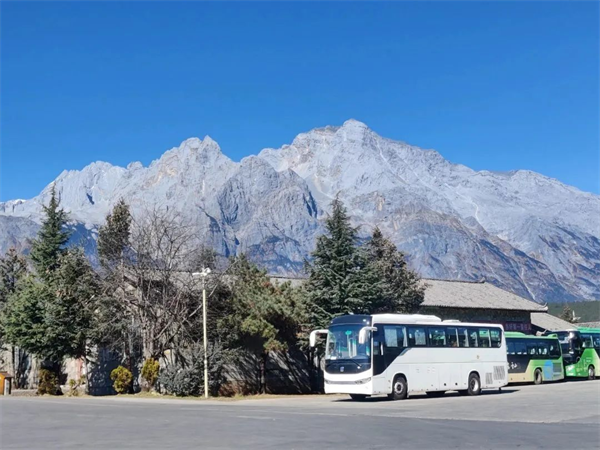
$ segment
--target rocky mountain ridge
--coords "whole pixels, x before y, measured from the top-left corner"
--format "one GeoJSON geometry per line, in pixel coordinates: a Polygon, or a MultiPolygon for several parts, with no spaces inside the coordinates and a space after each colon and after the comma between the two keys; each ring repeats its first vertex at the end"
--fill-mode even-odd
{"type": "MultiPolygon", "coordinates": [[[[323,231],[322,220],[332,199],[339,194],[365,238],[376,224],[407,254],[410,263],[423,277],[474,280],[484,277],[490,282],[536,301],[559,301],[600,297],[600,198],[534,172],[521,170],[507,173],[474,170],[445,160],[439,153],[381,137],[360,122],[351,119],[339,127],[328,126],[297,135],[293,142],[278,149],[266,149],[237,163],[226,157],[211,137],[188,139],[145,167],[135,162],[124,168],[101,162],[92,163],[80,171],[65,171],[53,182],[81,237],[88,230],[90,237],[117,200],[124,197],[137,210],[162,204],[196,225],[207,243],[226,256],[244,251],[274,274],[298,274],[314,245],[315,236],[323,231]]],[[[39,225],[43,205],[48,200],[50,184],[36,198],[0,203],[0,252],[12,245],[23,246],[39,225]]]]}

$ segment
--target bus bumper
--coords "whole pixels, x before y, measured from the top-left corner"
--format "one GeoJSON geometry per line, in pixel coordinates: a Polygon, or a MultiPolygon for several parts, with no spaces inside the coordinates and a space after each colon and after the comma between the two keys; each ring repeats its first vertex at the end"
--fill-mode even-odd
{"type": "Polygon", "coordinates": [[[373,391],[373,384],[370,377],[365,379],[353,381],[337,381],[325,379],[324,388],[326,394],[353,394],[372,395],[373,391]]]}

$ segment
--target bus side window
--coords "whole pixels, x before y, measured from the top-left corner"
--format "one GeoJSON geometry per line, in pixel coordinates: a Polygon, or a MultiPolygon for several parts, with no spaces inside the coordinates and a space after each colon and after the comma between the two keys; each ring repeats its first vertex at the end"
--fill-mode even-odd
{"type": "Polygon", "coordinates": [[[550,357],[555,358],[557,358],[561,356],[560,345],[558,341],[554,341],[550,344],[549,353],[550,357]]]}
{"type": "Polygon", "coordinates": [[[447,345],[450,347],[457,347],[459,346],[458,341],[458,337],[457,328],[449,327],[446,330],[447,345]]]}
{"type": "Polygon", "coordinates": [[[408,330],[408,343],[409,347],[422,346],[426,346],[426,336],[425,329],[421,328],[409,327],[408,330]]]}
{"type": "Polygon", "coordinates": [[[547,357],[549,352],[549,346],[548,342],[543,341],[539,341],[541,342],[538,342],[538,354],[542,356],[547,357]]]}
{"type": "Polygon", "coordinates": [[[582,347],[585,348],[593,348],[593,343],[592,336],[590,335],[583,335],[582,333],[581,337],[583,342],[582,347]]]}
{"type": "Polygon", "coordinates": [[[600,335],[594,335],[594,339],[593,337],[594,343],[594,348],[599,349],[600,347],[600,335]]]}
{"type": "Polygon", "coordinates": [[[469,346],[468,336],[468,332],[466,328],[459,328],[458,331],[459,347],[464,348],[468,348],[469,346]]]}
{"type": "Polygon", "coordinates": [[[396,325],[383,325],[384,332],[385,344],[386,347],[391,348],[406,347],[405,331],[405,327],[396,325]]]}
{"type": "Polygon", "coordinates": [[[511,340],[507,340],[507,354],[511,355],[515,355],[515,345],[513,341],[511,340]]]}
{"type": "Polygon", "coordinates": [[[495,328],[490,329],[491,346],[496,348],[500,348],[501,346],[501,330],[496,328],[495,328]]]}
{"type": "Polygon", "coordinates": [[[535,343],[528,343],[527,346],[527,354],[531,356],[536,356],[537,354],[537,347],[535,343]]]}
{"type": "Polygon", "coordinates": [[[521,340],[515,342],[515,350],[517,355],[525,355],[527,354],[526,343],[521,340]]]}
{"type": "Polygon", "coordinates": [[[477,329],[472,328],[470,329],[469,330],[469,347],[478,347],[477,330],[477,329]]]}
{"type": "Polygon", "coordinates": [[[441,328],[435,328],[431,327],[429,330],[429,341],[431,346],[438,347],[442,347],[446,346],[446,340],[445,329],[441,328]]]}
{"type": "Polygon", "coordinates": [[[489,348],[490,346],[490,334],[489,329],[480,328],[479,331],[479,341],[480,347],[484,347],[489,348]]]}

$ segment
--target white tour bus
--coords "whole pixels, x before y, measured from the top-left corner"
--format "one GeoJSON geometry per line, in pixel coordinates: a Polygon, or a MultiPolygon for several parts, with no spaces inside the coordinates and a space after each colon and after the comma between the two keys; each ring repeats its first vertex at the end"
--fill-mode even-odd
{"type": "Polygon", "coordinates": [[[347,315],[333,319],[328,330],[314,330],[310,336],[310,345],[314,347],[318,334],[327,334],[324,374],[325,393],[347,393],[357,401],[372,395],[385,394],[394,399],[403,399],[413,392],[424,392],[432,396],[442,395],[447,391],[454,390],[466,395],[478,395],[482,389],[499,388],[508,385],[508,370],[506,344],[502,326],[495,324],[467,323],[451,320],[442,320],[435,315],[376,314],[372,315],[347,315]]]}

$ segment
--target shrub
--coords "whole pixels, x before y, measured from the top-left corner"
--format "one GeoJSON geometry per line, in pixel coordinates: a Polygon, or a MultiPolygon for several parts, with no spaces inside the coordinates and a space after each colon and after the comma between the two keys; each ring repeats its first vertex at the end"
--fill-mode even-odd
{"type": "Polygon", "coordinates": [[[159,377],[159,381],[168,393],[178,396],[196,396],[202,394],[203,382],[203,377],[201,371],[196,365],[188,368],[179,368],[174,366],[170,366],[162,371],[159,377]]]}
{"type": "MultiPolygon", "coordinates": [[[[171,394],[178,396],[195,396],[204,394],[204,377],[203,348],[200,346],[194,346],[185,350],[186,361],[188,365],[186,367],[176,366],[169,366],[161,371],[158,380],[162,388],[171,394]]],[[[224,381],[223,369],[226,362],[231,356],[229,351],[224,350],[220,344],[214,344],[210,343],[208,355],[209,383],[209,391],[211,395],[217,395],[221,386],[224,381]]]]}
{"type": "Polygon", "coordinates": [[[113,386],[115,390],[118,394],[122,394],[128,392],[130,388],[133,378],[132,374],[126,367],[120,366],[111,371],[110,377],[113,382],[113,386]]]}
{"type": "Polygon", "coordinates": [[[61,391],[60,390],[59,381],[58,377],[56,373],[50,370],[46,369],[40,369],[39,373],[38,394],[41,395],[47,394],[52,395],[60,395],[61,391]]]}
{"type": "Polygon", "coordinates": [[[159,362],[151,358],[145,360],[142,368],[141,375],[145,382],[146,382],[146,386],[148,390],[152,389],[158,377],[159,373],[160,366],[159,362]]]}

